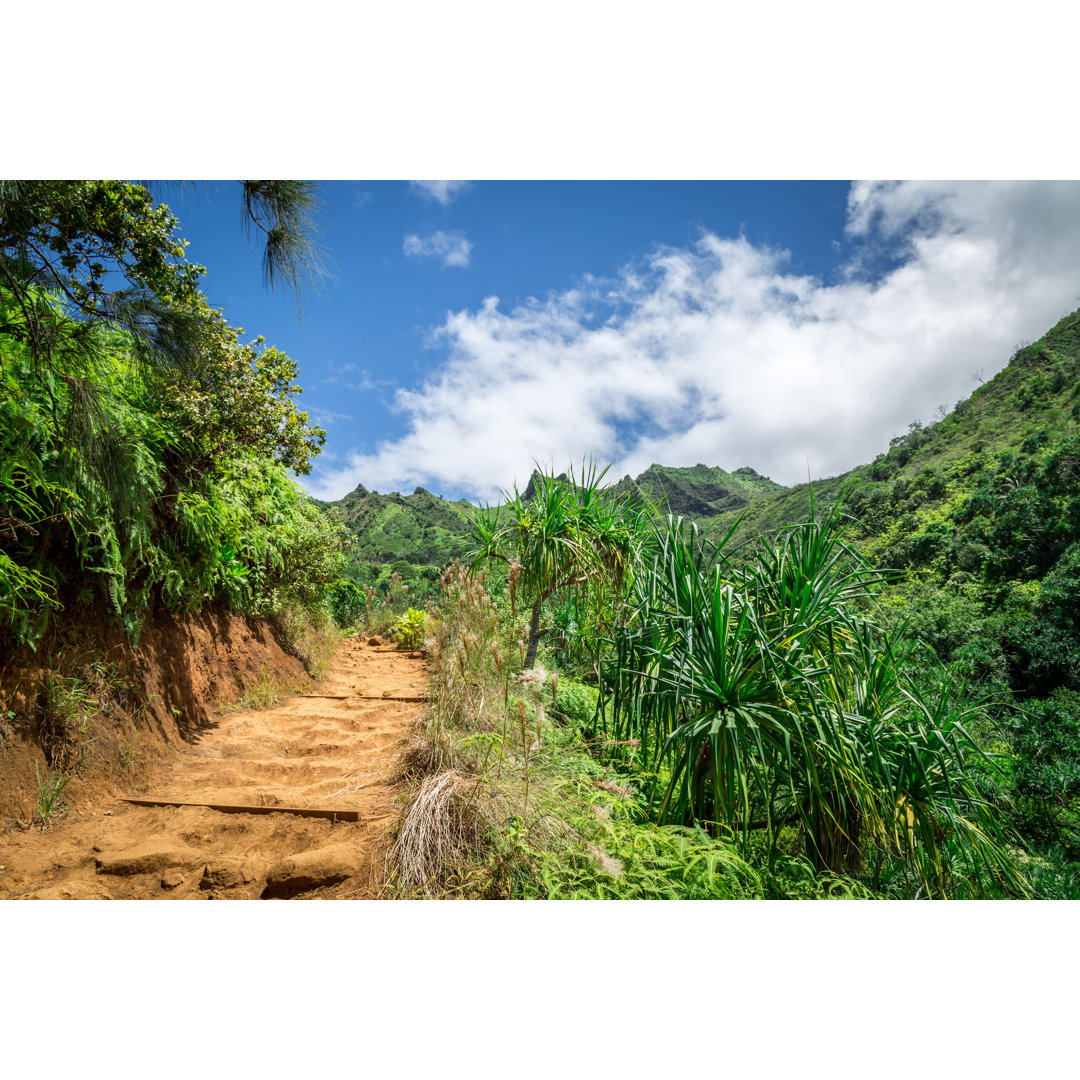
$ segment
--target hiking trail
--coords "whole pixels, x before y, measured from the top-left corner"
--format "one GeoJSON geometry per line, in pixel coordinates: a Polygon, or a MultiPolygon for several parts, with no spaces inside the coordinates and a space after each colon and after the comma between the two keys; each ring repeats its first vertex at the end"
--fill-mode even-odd
{"type": "Polygon", "coordinates": [[[395,819],[393,783],[401,742],[420,710],[427,688],[426,667],[421,655],[357,637],[345,640],[333,656],[326,676],[308,691],[267,710],[227,713],[200,731],[161,768],[146,790],[125,792],[135,798],[206,804],[358,811],[358,822],[283,813],[227,813],[201,806],[140,806],[121,801],[70,813],[47,831],[14,829],[0,836],[0,899],[238,899],[307,897],[364,898],[378,895],[386,829],[395,819]]]}

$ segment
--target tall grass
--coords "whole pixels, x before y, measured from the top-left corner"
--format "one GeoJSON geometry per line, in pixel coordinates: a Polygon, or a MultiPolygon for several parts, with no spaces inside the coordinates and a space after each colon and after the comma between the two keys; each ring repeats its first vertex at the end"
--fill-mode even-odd
{"type": "Polygon", "coordinates": [[[71,778],[60,773],[54,774],[51,768],[47,768],[46,775],[43,779],[35,761],[35,772],[37,783],[37,803],[35,807],[41,829],[46,829],[51,818],[64,808],[61,797],[71,778]]]}

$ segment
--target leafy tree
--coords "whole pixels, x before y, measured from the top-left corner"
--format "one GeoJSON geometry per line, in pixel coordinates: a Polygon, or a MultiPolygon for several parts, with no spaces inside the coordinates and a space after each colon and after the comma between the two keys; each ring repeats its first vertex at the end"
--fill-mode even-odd
{"type": "Polygon", "coordinates": [[[325,430],[311,423],[308,413],[299,411],[293,399],[303,391],[295,382],[297,366],[294,360],[273,347],[264,347],[261,336],[246,344],[238,339],[243,331],[230,328],[221,315],[199,300],[203,319],[210,330],[203,348],[187,371],[169,371],[160,377],[161,418],[175,423],[188,447],[187,467],[192,470],[204,469],[218,459],[249,451],[306,475],[325,440],[325,430]]]}
{"type": "MultiPolygon", "coordinates": [[[[313,604],[340,573],[344,530],[300,492],[284,470],[307,472],[326,435],[296,408],[295,363],[258,339],[246,345],[197,291],[202,268],[187,263],[172,214],[139,185],[112,181],[0,182],[0,595],[0,614],[21,641],[33,641],[59,603],[101,595],[134,635],[153,598],[180,609],[199,606],[207,595],[254,614],[270,614],[296,603],[313,604]]],[[[269,283],[299,284],[314,193],[305,182],[244,182],[246,216],[268,237],[264,264],[269,283]]]]}
{"type": "MultiPolygon", "coordinates": [[[[129,332],[135,357],[157,367],[164,362],[184,368],[196,357],[205,313],[198,308],[198,280],[205,268],[186,262],[185,243],[176,236],[177,221],[166,205],[156,202],[147,188],[134,182],[106,181],[0,181],[0,281],[22,311],[22,322],[6,329],[30,345],[35,362],[64,367],[64,359],[82,344],[79,336],[57,331],[55,303],[45,298],[57,298],[65,315],[87,327],[98,322],[129,332]],[[120,279],[124,287],[111,287],[120,279]]],[[[318,201],[313,184],[306,181],[242,181],[244,229],[256,229],[265,236],[263,272],[268,287],[280,280],[297,293],[305,275],[314,280],[319,270],[319,253],[312,238],[318,201]]]]}
{"type": "MultiPolygon", "coordinates": [[[[55,423],[66,427],[66,443],[77,452],[91,452],[101,432],[96,382],[85,374],[103,348],[105,328],[122,332],[125,353],[142,367],[171,381],[174,398],[197,410],[198,399],[220,392],[227,381],[230,393],[214,406],[219,414],[233,407],[232,438],[247,428],[249,440],[266,440],[274,423],[283,428],[284,461],[307,472],[312,449],[321,444],[315,431],[306,442],[296,427],[308,419],[287,408],[265,412],[266,390],[282,401],[296,393],[287,359],[272,350],[257,360],[197,291],[204,267],[187,262],[174,215],[138,183],[107,181],[0,181],[0,286],[8,299],[0,308],[0,333],[29,349],[34,376],[50,395],[55,423]],[[67,415],[60,417],[57,397],[46,374],[67,382],[67,415]]],[[[256,228],[265,235],[264,276],[271,288],[277,279],[297,290],[305,271],[315,276],[319,256],[311,236],[317,199],[310,181],[242,181],[245,229],[256,228]]]]}
{"type": "Polygon", "coordinates": [[[71,370],[88,347],[94,349],[94,328],[102,324],[129,332],[135,358],[157,367],[167,363],[185,367],[193,358],[201,341],[200,325],[190,312],[203,268],[186,262],[183,243],[175,236],[176,218],[141,185],[115,181],[0,181],[0,280],[22,318],[6,321],[3,329],[10,337],[28,344],[36,369],[43,365],[59,373],[71,370]],[[122,288],[109,288],[116,279],[124,281],[122,288]]]}

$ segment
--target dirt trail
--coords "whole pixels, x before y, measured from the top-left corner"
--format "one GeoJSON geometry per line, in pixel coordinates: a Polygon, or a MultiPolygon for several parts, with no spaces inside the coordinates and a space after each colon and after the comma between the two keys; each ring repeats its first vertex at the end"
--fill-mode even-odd
{"type": "Polygon", "coordinates": [[[141,797],[203,803],[325,808],[360,811],[358,823],[282,814],[225,813],[201,807],[144,807],[118,802],[106,808],[73,813],[49,832],[15,831],[0,836],[0,898],[194,899],[317,896],[354,897],[372,895],[380,867],[380,838],[394,816],[391,783],[401,738],[418,711],[428,681],[420,654],[399,652],[394,645],[369,645],[357,638],[345,641],[334,656],[327,676],[311,691],[268,710],[224,715],[165,766],[141,797]]]}

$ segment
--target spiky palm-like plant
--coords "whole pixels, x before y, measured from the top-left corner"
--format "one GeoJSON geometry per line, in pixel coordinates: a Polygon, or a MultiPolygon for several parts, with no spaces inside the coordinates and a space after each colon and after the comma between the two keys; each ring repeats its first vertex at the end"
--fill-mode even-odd
{"type": "Polygon", "coordinates": [[[839,537],[839,508],[822,518],[791,529],[738,569],[723,556],[726,536],[709,568],[694,528],[670,519],[658,532],[653,566],[635,576],[627,621],[616,632],[610,733],[614,741],[639,740],[638,761],[654,774],[653,807],[659,820],[683,824],[700,822],[729,831],[745,851],[755,835],[764,837],[770,858],[777,853],[783,826],[798,824],[811,857],[822,870],[856,871],[873,849],[902,860],[927,890],[943,895],[956,875],[1023,890],[1023,882],[1004,848],[1004,828],[974,782],[970,761],[979,753],[963,722],[979,706],[948,687],[932,701],[921,697],[901,679],[895,648],[866,611],[874,584],[883,577],[839,537]]]}
{"type": "MultiPolygon", "coordinates": [[[[643,505],[612,499],[601,486],[607,470],[585,465],[579,479],[572,472],[565,478],[535,474],[535,494],[527,499],[515,488],[512,494],[504,491],[504,505],[481,507],[471,513],[476,545],[467,558],[473,567],[496,559],[509,567],[512,604],[520,592],[532,606],[525,669],[534,667],[539,640],[548,631],[540,626],[543,603],[559,593],[572,592],[596,610],[606,588],[611,596],[619,596],[632,576],[632,568],[647,534],[648,509],[643,505]]],[[[603,605],[610,615],[614,604],[603,605]]]]}

